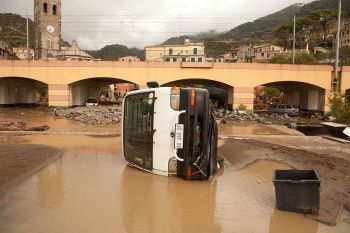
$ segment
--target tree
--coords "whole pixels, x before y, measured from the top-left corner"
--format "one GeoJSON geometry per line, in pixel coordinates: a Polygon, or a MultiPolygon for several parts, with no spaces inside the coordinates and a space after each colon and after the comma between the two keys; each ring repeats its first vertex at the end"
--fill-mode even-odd
{"type": "Polygon", "coordinates": [[[337,14],[337,9],[324,9],[322,10],[314,11],[310,13],[308,17],[312,20],[316,22],[316,24],[322,31],[323,42],[325,47],[327,47],[327,41],[330,34],[331,29],[336,25],[336,21],[338,13],[337,14]]]}
{"type": "Polygon", "coordinates": [[[270,58],[268,62],[274,64],[289,64],[289,62],[287,58],[286,57],[286,56],[279,54],[275,56],[274,55],[271,59],[270,58]]]}
{"type": "Polygon", "coordinates": [[[341,47],[339,52],[340,60],[340,64],[344,66],[350,66],[350,46],[349,45],[341,47]]]}
{"type": "MultiPolygon", "coordinates": [[[[296,19],[296,41],[300,48],[303,48],[303,43],[306,42],[307,44],[307,41],[312,30],[313,30],[313,26],[312,21],[308,18],[298,18],[300,19],[296,19]]],[[[290,20],[277,29],[276,34],[276,35],[282,42],[285,50],[286,48],[287,50],[288,41],[292,41],[293,37],[293,30],[294,24],[293,20],[290,20]]]]}
{"type": "Polygon", "coordinates": [[[285,49],[287,49],[288,41],[290,41],[293,35],[293,28],[289,27],[291,26],[287,24],[285,24],[283,25],[277,29],[276,34],[277,38],[282,42],[284,50],[285,49]]]}
{"type": "MultiPolygon", "coordinates": [[[[295,64],[314,65],[319,64],[316,59],[313,55],[304,53],[299,53],[301,54],[296,54],[295,59],[295,64]]],[[[285,56],[283,55],[277,55],[273,57],[267,62],[274,64],[292,64],[292,56],[290,55],[285,56]]]]}

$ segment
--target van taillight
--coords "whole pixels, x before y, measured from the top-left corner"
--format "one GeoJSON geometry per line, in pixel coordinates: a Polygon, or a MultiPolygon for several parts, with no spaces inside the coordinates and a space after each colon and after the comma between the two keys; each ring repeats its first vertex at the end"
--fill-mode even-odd
{"type": "Polygon", "coordinates": [[[192,89],[191,92],[190,102],[190,106],[193,107],[195,106],[195,95],[196,97],[195,89],[192,89]]]}
{"type": "Polygon", "coordinates": [[[177,110],[179,110],[180,94],[180,88],[175,86],[171,88],[170,104],[172,109],[177,110]]]}

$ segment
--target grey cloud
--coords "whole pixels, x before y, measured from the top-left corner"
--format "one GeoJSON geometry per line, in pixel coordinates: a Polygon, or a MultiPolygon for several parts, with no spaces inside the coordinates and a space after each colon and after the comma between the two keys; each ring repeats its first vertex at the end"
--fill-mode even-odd
{"type": "MultiPolygon", "coordinates": [[[[250,0],[248,5],[247,0],[190,0],[130,0],[126,1],[118,0],[62,0],[62,10],[63,14],[62,19],[62,38],[69,41],[76,39],[84,49],[97,49],[102,47],[107,44],[118,43],[141,48],[154,43],[161,42],[170,37],[207,31],[213,29],[220,31],[226,31],[240,24],[277,11],[296,2],[295,0],[271,0],[267,1],[255,0],[250,0]]],[[[5,12],[18,13],[24,15],[28,12],[33,16],[33,4],[34,0],[1,0],[0,12],[5,12]]],[[[311,0],[298,0],[298,2],[306,3],[311,2],[311,0]]]]}

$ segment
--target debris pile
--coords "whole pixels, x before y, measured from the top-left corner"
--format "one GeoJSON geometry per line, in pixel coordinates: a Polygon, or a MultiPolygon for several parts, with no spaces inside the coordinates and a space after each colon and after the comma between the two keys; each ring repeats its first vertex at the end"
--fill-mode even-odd
{"type": "Polygon", "coordinates": [[[56,110],[54,114],[60,117],[65,117],[69,119],[81,122],[85,124],[115,124],[120,123],[121,117],[120,106],[115,105],[111,105],[107,106],[100,105],[98,106],[94,106],[88,107],[84,106],[65,109],[56,110]]]}
{"type": "Polygon", "coordinates": [[[47,131],[49,128],[49,126],[41,124],[34,124],[36,125],[30,124],[30,125],[23,121],[14,122],[12,121],[1,121],[0,124],[0,131],[47,131]]]}
{"type": "MultiPolygon", "coordinates": [[[[249,123],[272,124],[279,124],[284,125],[303,121],[307,120],[305,118],[295,117],[291,117],[286,114],[282,115],[274,114],[269,115],[265,114],[247,113],[244,111],[239,111],[237,110],[231,111],[227,109],[214,109],[214,113],[217,119],[217,123],[220,124],[227,124],[240,123],[240,122],[244,123],[249,123]]],[[[317,119],[311,119],[310,117],[310,121],[314,121],[317,119]]]]}

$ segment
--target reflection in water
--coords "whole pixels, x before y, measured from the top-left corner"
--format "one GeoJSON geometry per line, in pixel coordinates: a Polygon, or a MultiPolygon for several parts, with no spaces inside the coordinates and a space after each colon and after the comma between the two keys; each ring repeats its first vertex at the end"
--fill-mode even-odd
{"type": "Polygon", "coordinates": [[[64,173],[63,168],[63,160],[61,159],[38,172],[37,176],[38,196],[39,203],[42,208],[56,208],[62,205],[62,203],[64,200],[64,182],[63,177],[64,173]]]}
{"type": "Polygon", "coordinates": [[[282,233],[280,232],[287,233],[317,233],[318,229],[318,224],[316,221],[309,219],[305,217],[301,214],[293,213],[282,211],[275,209],[275,211],[271,214],[270,223],[270,233],[282,233]]]}
{"type": "Polygon", "coordinates": [[[243,170],[244,173],[254,178],[258,183],[267,182],[271,183],[273,179],[273,174],[275,170],[282,169],[291,169],[292,167],[285,163],[276,161],[274,160],[269,160],[265,159],[265,160],[260,159],[255,162],[246,166],[243,170]]]}
{"type": "Polygon", "coordinates": [[[283,131],[273,127],[267,125],[257,124],[253,124],[245,126],[239,125],[228,125],[220,124],[218,127],[219,130],[219,134],[226,135],[288,135],[288,133],[284,132],[283,131]]]}
{"type": "Polygon", "coordinates": [[[216,221],[214,216],[216,204],[216,181],[208,182],[187,182],[175,177],[170,178],[166,177],[157,176],[143,172],[128,166],[125,166],[122,176],[123,195],[122,193],[123,207],[123,223],[127,232],[221,232],[220,227],[216,221]]]}

